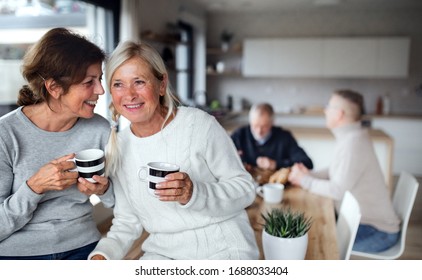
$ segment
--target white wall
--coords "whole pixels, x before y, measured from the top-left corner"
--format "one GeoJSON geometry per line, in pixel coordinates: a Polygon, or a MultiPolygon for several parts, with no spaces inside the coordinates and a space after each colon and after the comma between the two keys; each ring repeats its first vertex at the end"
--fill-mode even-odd
{"type": "Polygon", "coordinates": [[[208,77],[207,84],[207,91],[210,97],[218,99],[225,105],[228,95],[245,98],[252,103],[264,100],[272,102],[277,111],[282,111],[287,107],[299,105],[325,105],[333,89],[349,88],[359,91],[365,95],[366,108],[369,113],[374,112],[377,97],[387,93],[391,95],[392,113],[412,113],[422,114],[422,97],[415,94],[416,85],[422,84],[422,22],[421,11],[410,10],[338,12],[334,14],[327,9],[321,9],[315,12],[255,13],[248,14],[226,13],[212,13],[207,16],[207,40],[208,46],[215,47],[219,45],[219,34],[224,28],[235,33],[234,42],[241,42],[245,38],[280,37],[321,37],[386,36],[409,36],[411,39],[409,72],[410,76],[406,79],[372,79],[288,78],[259,78],[225,77],[208,77]]]}

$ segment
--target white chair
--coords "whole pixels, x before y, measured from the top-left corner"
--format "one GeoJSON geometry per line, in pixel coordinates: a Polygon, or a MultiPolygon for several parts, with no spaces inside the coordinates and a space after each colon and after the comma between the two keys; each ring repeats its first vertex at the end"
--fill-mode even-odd
{"type": "Polygon", "coordinates": [[[336,226],[337,236],[337,243],[339,250],[339,258],[343,260],[348,260],[350,256],[356,235],[359,226],[361,215],[360,208],[358,203],[354,196],[347,190],[341,203],[336,226]]]}
{"type": "Polygon", "coordinates": [[[401,234],[398,242],[392,247],[384,251],[375,253],[369,253],[357,251],[352,251],[351,255],[373,259],[396,259],[400,257],[403,253],[405,248],[406,234],[409,220],[416,196],[418,190],[419,184],[415,177],[410,174],[406,172],[402,172],[400,176],[394,192],[393,201],[393,205],[397,215],[398,215],[401,220],[401,234]]]}

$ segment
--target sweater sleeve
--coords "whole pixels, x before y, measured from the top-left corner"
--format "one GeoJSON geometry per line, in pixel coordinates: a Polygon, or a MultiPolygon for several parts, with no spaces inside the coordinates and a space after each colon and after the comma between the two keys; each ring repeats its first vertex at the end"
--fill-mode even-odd
{"type": "Polygon", "coordinates": [[[321,179],[307,175],[302,178],[301,182],[301,186],[305,189],[309,190],[313,193],[323,196],[329,197],[335,200],[340,200],[341,198],[339,190],[339,186],[335,183],[327,179],[321,179]]]}
{"type": "Polygon", "coordinates": [[[109,186],[107,190],[104,194],[100,195],[98,195],[99,198],[104,205],[104,206],[108,208],[112,208],[114,206],[115,200],[113,188],[113,184],[111,179],[109,177],[109,186]]]}
{"type": "Polygon", "coordinates": [[[338,201],[341,201],[345,192],[352,189],[357,183],[363,172],[363,165],[359,156],[359,145],[356,143],[350,143],[337,158],[333,159],[331,166],[334,166],[334,171],[330,173],[329,179],[321,179],[307,175],[301,181],[302,186],[314,193],[321,195],[330,197],[338,201]]]}
{"type": "Polygon", "coordinates": [[[232,133],[231,138],[231,139],[233,142],[237,151],[238,156],[239,155],[242,162],[248,162],[247,157],[247,155],[249,151],[245,151],[244,148],[243,146],[242,148],[242,138],[244,138],[244,127],[241,127],[232,133]]]}
{"type": "Polygon", "coordinates": [[[312,176],[320,179],[329,179],[329,172],[328,168],[323,168],[325,169],[315,170],[317,171],[312,171],[311,174],[312,176]]]}
{"type": "MultiPolygon", "coordinates": [[[[308,169],[312,169],[313,167],[313,163],[312,161],[303,149],[299,146],[297,142],[291,133],[286,131],[287,135],[288,148],[288,152],[290,160],[290,164],[288,165],[292,165],[295,163],[303,163],[308,169]]],[[[278,168],[282,167],[282,165],[279,165],[278,168]]]]}
{"type": "Polygon", "coordinates": [[[7,195],[4,191],[11,187],[3,183],[3,171],[1,175],[0,186],[1,193],[0,196],[1,203],[0,212],[0,242],[22,228],[32,219],[34,211],[36,210],[39,202],[43,196],[35,193],[30,189],[26,183],[25,183],[12,195],[5,197],[7,195]]]}
{"type": "Polygon", "coordinates": [[[26,225],[32,218],[34,212],[43,196],[35,193],[31,190],[25,182],[18,188],[16,192],[12,194],[12,189],[14,176],[11,164],[11,161],[4,143],[0,139],[0,217],[0,242],[26,225]]]}
{"type": "Polygon", "coordinates": [[[231,215],[240,211],[251,205],[255,198],[255,188],[253,180],[251,176],[244,168],[233,143],[228,134],[214,118],[212,118],[210,125],[204,136],[207,142],[205,150],[203,155],[205,159],[204,162],[208,165],[203,167],[210,171],[216,180],[213,182],[206,182],[199,180],[194,181],[194,189],[192,198],[184,207],[188,207],[192,210],[204,212],[204,215],[215,216],[231,215]]]}

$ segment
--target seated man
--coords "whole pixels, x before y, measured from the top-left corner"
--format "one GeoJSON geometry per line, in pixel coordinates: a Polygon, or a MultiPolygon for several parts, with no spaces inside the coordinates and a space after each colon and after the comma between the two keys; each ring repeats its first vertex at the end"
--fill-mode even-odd
{"type": "Polygon", "coordinates": [[[333,160],[328,169],[317,172],[309,172],[305,166],[298,164],[293,166],[289,176],[289,181],[319,195],[330,197],[336,201],[336,207],[338,211],[345,192],[349,190],[359,203],[362,216],[353,248],[354,250],[368,252],[380,252],[397,243],[400,221],[394,210],[381,168],[377,159],[371,139],[367,130],[361,126],[361,117],[363,110],[363,97],[358,93],[348,90],[340,90],[333,93],[325,112],[327,126],[335,136],[336,144],[333,148],[333,160]]]}
{"type": "Polygon", "coordinates": [[[264,103],[255,105],[250,109],[249,116],[249,125],[239,128],[233,133],[231,137],[246,168],[249,172],[254,167],[258,167],[265,170],[275,170],[284,167],[289,167],[296,163],[302,163],[309,169],[313,169],[313,163],[302,148],[298,146],[296,141],[290,132],[279,127],[273,125],[274,117],[273,107],[270,104],[264,103]]]}

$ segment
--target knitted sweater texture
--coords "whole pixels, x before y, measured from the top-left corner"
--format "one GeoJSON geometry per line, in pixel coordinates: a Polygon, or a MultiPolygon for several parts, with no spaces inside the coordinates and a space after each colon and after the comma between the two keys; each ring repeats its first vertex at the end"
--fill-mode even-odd
{"type": "Polygon", "coordinates": [[[101,240],[91,256],[99,252],[109,259],[122,259],[145,228],[150,235],[143,244],[142,248],[145,253],[142,259],[258,259],[258,251],[254,235],[245,208],[254,202],[255,192],[252,178],[244,169],[231,140],[227,133],[212,116],[198,109],[180,106],[174,119],[161,131],[151,136],[142,138],[136,137],[129,128],[119,133],[122,166],[113,179],[116,197],[115,216],[112,227],[106,237],[101,240]],[[178,164],[181,172],[187,172],[193,183],[193,194],[188,204],[182,205],[177,202],[162,202],[147,192],[147,183],[138,178],[138,170],[149,162],[162,161],[178,164]]]}
{"type": "Polygon", "coordinates": [[[386,184],[374,150],[373,144],[367,130],[361,127],[359,122],[337,128],[332,131],[336,139],[336,145],[333,151],[333,159],[328,169],[320,171],[305,177],[301,180],[301,185],[313,192],[325,196],[331,197],[336,200],[336,207],[338,211],[344,194],[348,190],[353,194],[359,204],[362,216],[360,223],[371,225],[380,230],[392,233],[399,232],[400,221],[394,210],[386,184]]]}

